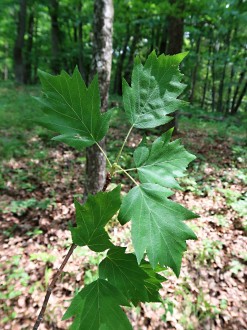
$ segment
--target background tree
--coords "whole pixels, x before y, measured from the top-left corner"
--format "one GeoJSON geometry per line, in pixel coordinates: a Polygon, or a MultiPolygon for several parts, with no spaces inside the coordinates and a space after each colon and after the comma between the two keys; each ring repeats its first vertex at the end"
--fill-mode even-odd
{"type": "Polygon", "coordinates": [[[13,54],[14,70],[16,82],[20,83],[24,83],[24,77],[25,65],[23,53],[24,45],[24,39],[26,27],[26,20],[27,4],[27,0],[20,0],[19,2],[19,6],[17,22],[17,34],[14,46],[13,54]]]}
{"type": "MultiPolygon", "coordinates": [[[[99,81],[101,100],[101,110],[102,112],[106,111],[108,103],[108,93],[110,81],[112,56],[112,44],[113,20],[114,10],[112,0],[96,0],[94,4],[94,26],[93,53],[92,72],[92,76],[97,73],[99,81]]],[[[106,161],[104,156],[97,146],[93,146],[87,149],[86,156],[87,157],[86,164],[86,193],[92,193],[94,194],[103,188],[105,181],[105,173],[106,161]]],[[[105,150],[105,138],[99,143],[101,148],[105,150]]]]}
{"type": "MultiPolygon", "coordinates": [[[[134,58],[138,53],[141,58],[145,58],[152,48],[159,53],[172,54],[181,51],[189,51],[190,55],[185,62],[185,76],[193,78],[188,81],[189,86],[182,96],[189,100],[195,109],[211,112],[223,116],[230,114],[235,114],[246,109],[245,93],[246,89],[246,73],[243,69],[246,65],[246,45],[245,38],[246,14],[246,2],[242,0],[225,0],[221,1],[213,0],[209,3],[205,0],[166,0],[140,1],[121,0],[114,3],[115,9],[113,44],[113,83],[110,91],[116,94],[122,94],[121,78],[125,77],[129,82],[134,58]]],[[[37,79],[37,67],[57,74],[62,67],[70,73],[77,64],[85,80],[89,83],[93,57],[93,2],[88,0],[56,0],[39,2],[34,0],[4,0],[1,4],[0,72],[4,79],[16,76],[20,83],[35,83],[37,79]]]]}

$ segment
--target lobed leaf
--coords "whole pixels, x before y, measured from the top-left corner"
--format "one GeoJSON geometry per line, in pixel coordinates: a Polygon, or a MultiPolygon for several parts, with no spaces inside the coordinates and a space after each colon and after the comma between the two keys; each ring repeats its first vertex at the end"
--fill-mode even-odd
{"type": "Polygon", "coordinates": [[[159,289],[163,288],[162,287],[161,283],[167,280],[166,279],[166,278],[159,274],[157,273],[166,269],[166,268],[158,266],[154,269],[152,267],[150,263],[145,260],[142,260],[140,264],[141,269],[147,273],[148,277],[144,280],[145,284],[145,288],[148,294],[148,298],[145,302],[160,302],[161,298],[159,294],[159,289]]]}
{"type": "Polygon", "coordinates": [[[83,288],[73,299],[71,304],[63,317],[63,321],[73,316],[75,316],[71,329],[76,330],[85,330],[83,329],[92,330],[117,330],[115,329],[124,330],[131,330],[132,327],[127,317],[119,305],[130,306],[124,295],[108,282],[102,279],[98,279],[89,285],[83,288]]]}
{"type": "Polygon", "coordinates": [[[44,117],[40,118],[38,122],[49,129],[59,133],[53,140],[61,141],[79,150],[92,145],[101,140],[105,135],[108,129],[110,117],[110,112],[100,114],[100,100],[98,79],[96,75],[88,88],[86,86],[77,67],[76,67],[71,77],[64,70],[60,75],[54,76],[39,70],[39,75],[44,93],[44,97],[38,99],[43,108],[44,117]]]}
{"type": "Polygon", "coordinates": [[[183,176],[186,169],[189,163],[196,158],[195,156],[186,151],[184,147],[180,144],[180,140],[170,141],[172,130],[170,130],[162,135],[162,136],[155,140],[150,148],[146,145],[141,144],[134,152],[134,161],[138,172],[139,178],[142,183],[156,183],[169,188],[181,188],[175,179],[175,178],[183,176]]]}
{"type": "Polygon", "coordinates": [[[181,265],[182,254],[186,249],[186,239],[196,239],[196,235],[193,232],[183,221],[197,217],[195,214],[178,204],[166,199],[173,194],[170,190],[156,184],[146,183],[138,186],[129,191],[123,200],[119,215],[120,222],[124,224],[130,220],[132,221],[132,239],[138,262],[140,263],[146,250],[150,263],[154,269],[158,264],[171,267],[178,277],[181,265]]]}
{"type": "MultiPolygon", "coordinates": [[[[107,257],[100,263],[99,268],[99,274],[100,278],[106,279],[127,297],[128,301],[130,301],[135,305],[140,302],[156,301],[160,301],[159,293],[160,285],[152,285],[152,280],[156,275],[159,276],[158,274],[147,272],[147,265],[144,267],[139,266],[137,262],[136,257],[133,253],[126,254],[125,251],[126,248],[120,247],[114,247],[108,251],[107,257]]],[[[161,275],[162,283],[164,279],[161,275]]]]}
{"type": "Polygon", "coordinates": [[[141,128],[152,128],[169,122],[172,118],[167,115],[183,107],[184,102],[176,98],[184,91],[185,85],[180,82],[183,75],[180,72],[178,67],[180,63],[187,54],[188,53],[181,53],[173,56],[161,54],[158,58],[154,50],[149,56],[144,66],[138,59],[135,62],[132,74],[131,82],[131,86],[123,79],[123,99],[124,107],[128,120],[134,127],[141,128]]]}
{"type": "Polygon", "coordinates": [[[100,192],[95,195],[89,195],[87,200],[85,204],[81,205],[79,202],[75,201],[76,213],[76,221],[77,227],[71,227],[70,229],[72,236],[73,243],[82,246],[88,245],[91,250],[98,252],[103,251],[113,246],[107,233],[104,228],[107,223],[119,209],[121,204],[120,193],[121,186],[119,186],[109,192],[100,192]]]}

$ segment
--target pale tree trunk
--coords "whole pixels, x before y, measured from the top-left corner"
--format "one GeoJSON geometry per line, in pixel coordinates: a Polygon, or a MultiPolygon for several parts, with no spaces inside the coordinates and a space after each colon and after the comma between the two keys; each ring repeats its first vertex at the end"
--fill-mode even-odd
{"type": "MultiPolygon", "coordinates": [[[[104,112],[107,110],[108,100],[108,93],[110,80],[112,57],[112,43],[113,23],[114,9],[112,0],[95,0],[94,5],[94,29],[93,52],[92,75],[98,73],[101,99],[101,111],[104,112]]],[[[106,176],[105,170],[106,166],[106,161],[102,153],[96,145],[86,149],[86,179],[85,192],[86,194],[90,193],[95,194],[103,188],[105,182],[106,176]]],[[[105,138],[100,143],[101,147],[105,150],[105,138]]]]}
{"type": "Polygon", "coordinates": [[[24,83],[24,61],[23,54],[24,42],[24,38],[26,26],[26,21],[27,1],[25,0],[20,0],[19,3],[20,5],[20,9],[18,14],[17,37],[15,41],[13,56],[14,62],[14,68],[15,78],[16,82],[20,83],[24,83]]]}

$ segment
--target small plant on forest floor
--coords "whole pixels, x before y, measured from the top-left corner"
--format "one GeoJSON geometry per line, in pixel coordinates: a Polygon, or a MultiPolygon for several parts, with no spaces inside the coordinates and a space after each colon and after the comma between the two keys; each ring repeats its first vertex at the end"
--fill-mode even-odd
{"type": "Polygon", "coordinates": [[[237,260],[232,260],[230,263],[229,267],[231,272],[236,275],[241,271],[243,271],[245,267],[244,265],[237,260]]]}
{"type": "Polygon", "coordinates": [[[206,239],[202,241],[203,245],[202,249],[198,251],[197,256],[196,258],[199,263],[203,265],[209,265],[213,262],[215,258],[219,253],[222,248],[223,243],[220,241],[219,240],[213,241],[209,239],[206,239]]]}
{"type": "Polygon", "coordinates": [[[19,216],[20,216],[24,215],[27,211],[27,210],[31,208],[35,208],[44,210],[47,209],[50,204],[52,204],[52,203],[51,199],[47,198],[43,199],[44,200],[39,201],[34,198],[31,198],[31,199],[15,201],[12,201],[8,207],[4,207],[2,211],[4,213],[11,213],[16,214],[19,216]]]}
{"type": "Polygon", "coordinates": [[[182,77],[178,67],[186,53],[169,56],[161,55],[157,57],[153,51],[143,65],[138,58],[134,66],[130,86],[124,79],[123,84],[123,105],[130,128],[115,159],[109,159],[99,143],[108,131],[111,111],[100,114],[100,97],[97,75],[87,88],[77,67],[70,77],[65,71],[58,76],[53,76],[44,72],[39,72],[44,95],[40,100],[44,116],[38,120],[44,126],[60,134],[52,139],[64,143],[80,151],[95,144],[106,158],[108,170],[106,183],[102,191],[94,195],[89,195],[84,206],[75,199],[76,217],[76,227],[70,226],[73,243],[60,269],[49,286],[43,306],[33,329],[38,329],[52,289],[57,279],[76,246],[87,246],[95,252],[107,251],[107,255],[99,260],[97,279],[91,278],[92,282],[84,287],[73,299],[63,318],[64,320],[74,317],[72,329],[114,329],[123,330],[132,329],[130,322],[120,306],[136,306],[141,302],[161,302],[159,290],[166,279],[159,273],[169,267],[179,276],[183,254],[187,247],[186,240],[196,239],[196,234],[183,222],[198,216],[169,198],[175,193],[171,189],[181,189],[176,179],[183,176],[188,165],[195,157],[184,149],[179,140],[172,141],[172,128],[153,141],[147,140],[144,133],[142,140],[131,156],[124,159],[123,150],[133,129],[145,130],[154,128],[168,123],[171,119],[170,114],[184,106],[184,101],[177,99],[186,86],[180,82],[182,77]],[[105,228],[106,224],[117,214],[121,226],[131,221],[132,252],[126,253],[126,247],[114,245],[105,228]],[[106,192],[112,177],[120,174],[131,180],[130,191],[121,199],[121,184],[106,192]],[[124,165],[132,166],[124,169],[124,165]]]}

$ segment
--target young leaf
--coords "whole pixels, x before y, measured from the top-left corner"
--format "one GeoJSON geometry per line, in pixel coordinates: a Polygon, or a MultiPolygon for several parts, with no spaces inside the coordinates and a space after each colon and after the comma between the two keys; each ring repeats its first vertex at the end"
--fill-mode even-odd
{"type": "Polygon", "coordinates": [[[113,190],[109,192],[100,192],[95,195],[89,195],[87,200],[85,204],[81,205],[79,202],[75,201],[76,213],[76,221],[77,227],[71,227],[70,229],[72,236],[73,243],[82,246],[88,245],[91,250],[98,252],[103,251],[113,246],[111,242],[110,244],[108,233],[104,230],[104,227],[107,223],[119,209],[121,204],[120,193],[120,185],[113,190]]]}
{"type": "Polygon", "coordinates": [[[124,107],[128,120],[134,127],[141,128],[152,128],[169,122],[172,118],[167,115],[182,107],[184,102],[178,99],[177,98],[185,88],[185,85],[180,82],[183,75],[180,72],[178,66],[187,53],[183,53],[171,56],[162,54],[158,58],[154,52],[152,52],[143,66],[139,60],[135,61],[131,82],[131,88],[125,80],[123,80],[123,99],[124,107]]]}
{"type": "Polygon", "coordinates": [[[107,257],[100,263],[99,268],[99,275],[101,279],[106,279],[128,298],[127,299],[135,305],[141,301],[148,301],[148,293],[145,287],[145,280],[148,280],[148,275],[140,267],[137,262],[135,254],[126,254],[125,251],[126,248],[120,247],[114,247],[108,251],[107,257]]]}
{"type": "Polygon", "coordinates": [[[103,279],[99,279],[84,288],[74,297],[71,304],[62,319],[65,320],[75,315],[75,319],[71,328],[71,329],[76,330],[92,329],[93,330],[117,330],[115,329],[124,330],[131,330],[132,328],[127,317],[119,305],[129,306],[129,304],[125,297],[113,286],[103,279]]]}
{"type": "Polygon", "coordinates": [[[183,176],[184,171],[190,162],[196,158],[195,156],[186,151],[184,147],[180,144],[180,140],[170,141],[172,130],[169,130],[160,137],[153,142],[151,148],[142,145],[135,150],[134,155],[134,160],[139,176],[140,181],[143,183],[156,183],[169,188],[181,188],[174,178],[183,176]]]}
{"type": "Polygon", "coordinates": [[[196,235],[193,232],[182,220],[192,219],[198,216],[178,204],[167,199],[173,192],[156,184],[146,183],[134,188],[126,195],[120,208],[119,219],[123,225],[130,220],[132,221],[132,239],[139,264],[140,263],[146,250],[150,262],[153,268],[158,264],[171,267],[178,277],[181,265],[182,254],[186,249],[186,239],[196,239],[196,235]]]}
{"type": "Polygon", "coordinates": [[[44,94],[44,98],[38,98],[43,107],[44,116],[37,121],[49,129],[62,134],[52,139],[63,142],[78,149],[90,146],[99,141],[104,137],[108,129],[110,117],[110,112],[100,114],[100,100],[98,80],[96,75],[89,87],[87,88],[78,69],[76,67],[71,77],[64,70],[59,76],[54,76],[39,70],[39,74],[44,94]]]}

